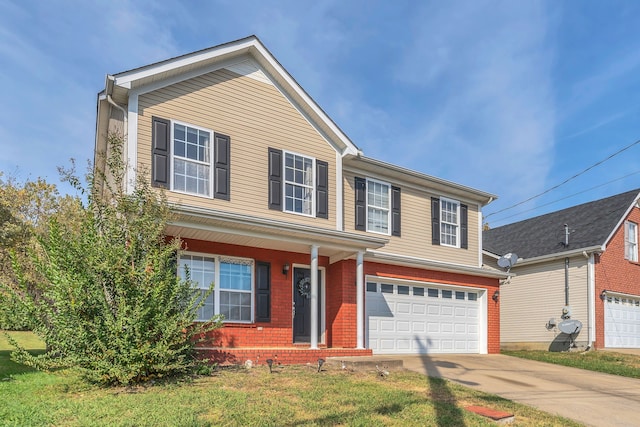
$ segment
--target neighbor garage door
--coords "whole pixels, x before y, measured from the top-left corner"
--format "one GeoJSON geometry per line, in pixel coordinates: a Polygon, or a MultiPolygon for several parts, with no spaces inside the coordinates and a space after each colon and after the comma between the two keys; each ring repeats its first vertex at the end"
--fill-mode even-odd
{"type": "Polygon", "coordinates": [[[366,287],[366,309],[368,324],[368,344],[375,354],[475,353],[479,353],[479,332],[480,310],[477,291],[466,291],[459,288],[427,285],[423,286],[367,282],[366,287]]]}
{"type": "Polygon", "coordinates": [[[640,297],[626,297],[612,295],[608,295],[605,301],[605,347],[620,348],[640,348],[640,297]]]}

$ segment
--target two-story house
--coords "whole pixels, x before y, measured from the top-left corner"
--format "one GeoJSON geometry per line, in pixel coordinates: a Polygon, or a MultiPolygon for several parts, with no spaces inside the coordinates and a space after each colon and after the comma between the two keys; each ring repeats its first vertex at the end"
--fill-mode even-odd
{"type": "Polygon", "coordinates": [[[515,275],[500,289],[501,309],[501,345],[506,349],[529,348],[556,350],[568,350],[572,344],[580,348],[640,348],[640,265],[638,261],[638,225],[640,221],[640,188],[631,191],[484,231],[485,263],[487,267],[499,268],[496,264],[498,257],[507,253],[514,253],[521,259],[510,269],[515,275]],[[578,321],[583,326],[575,335],[563,332],[559,325],[566,320],[578,321]]]}
{"type": "Polygon", "coordinates": [[[257,38],[253,36],[106,77],[106,87],[98,96],[96,151],[105,150],[108,132],[119,132],[125,138],[125,155],[129,165],[129,183],[142,171],[148,171],[153,185],[164,190],[177,215],[166,232],[185,241],[178,265],[188,267],[192,278],[204,292],[213,283],[215,289],[198,314],[202,321],[216,314],[224,315],[224,327],[214,333],[202,351],[219,361],[239,362],[272,358],[284,363],[316,361],[318,357],[402,353],[490,353],[499,351],[499,306],[492,298],[504,273],[482,269],[480,208],[496,198],[490,194],[363,156],[361,151],[298,84],[257,38]]]}

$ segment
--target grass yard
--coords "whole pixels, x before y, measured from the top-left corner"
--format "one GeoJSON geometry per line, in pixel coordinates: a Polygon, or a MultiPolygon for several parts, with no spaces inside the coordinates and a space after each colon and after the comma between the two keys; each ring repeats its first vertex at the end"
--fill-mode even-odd
{"type": "Polygon", "coordinates": [[[588,370],[634,378],[640,378],[640,356],[607,351],[567,352],[528,351],[502,351],[503,354],[533,360],[551,363],[588,370]]]}
{"type": "MultiPolygon", "coordinates": [[[[361,426],[492,426],[496,424],[462,409],[469,405],[479,405],[516,414],[515,426],[577,426],[582,425],[491,395],[479,392],[445,381],[406,371],[392,371],[386,379],[373,372],[348,371],[327,363],[319,374],[316,367],[300,366],[277,367],[272,375],[264,365],[252,369],[228,368],[219,370],[211,376],[197,378],[187,381],[159,383],[151,386],[130,388],[102,388],[84,383],[73,370],[63,370],[52,373],[35,372],[10,362],[6,340],[0,338],[0,421],[1,425],[32,426],[48,425],[63,426],[295,426],[309,425],[326,426],[338,425],[361,426]]],[[[42,346],[29,334],[23,334],[17,339],[35,349],[42,346]]]]}

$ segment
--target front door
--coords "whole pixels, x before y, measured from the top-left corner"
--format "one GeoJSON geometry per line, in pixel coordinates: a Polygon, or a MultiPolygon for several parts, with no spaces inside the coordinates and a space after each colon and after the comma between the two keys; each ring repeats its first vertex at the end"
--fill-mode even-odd
{"type": "MultiPolygon", "coordinates": [[[[293,333],[294,343],[310,343],[311,313],[311,292],[310,269],[306,268],[293,268],[293,305],[294,312],[293,319],[293,333]]],[[[320,341],[321,334],[322,302],[322,288],[321,271],[318,271],[318,340],[320,341]]]]}

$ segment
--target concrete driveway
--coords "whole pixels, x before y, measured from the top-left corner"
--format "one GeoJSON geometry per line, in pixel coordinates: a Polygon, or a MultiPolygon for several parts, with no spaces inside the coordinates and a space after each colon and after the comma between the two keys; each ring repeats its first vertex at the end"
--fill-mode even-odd
{"type": "MultiPolygon", "coordinates": [[[[401,356],[405,368],[435,377],[445,378],[471,388],[498,395],[507,399],[529,405],[550,413],[554,413],[593,426],[640,426],[640,380],[599,373],[501,355],[432,355],[428,356],[401,356]]],[[[387,358],[398,360],[398,355],[387,358]]],[[[383,359],[383,356],[373,356],[377,359],[383,359]]]]}

